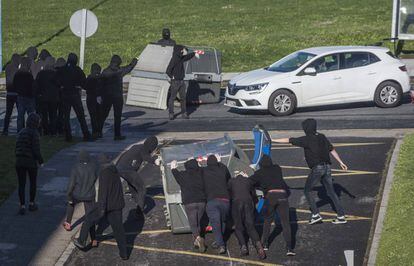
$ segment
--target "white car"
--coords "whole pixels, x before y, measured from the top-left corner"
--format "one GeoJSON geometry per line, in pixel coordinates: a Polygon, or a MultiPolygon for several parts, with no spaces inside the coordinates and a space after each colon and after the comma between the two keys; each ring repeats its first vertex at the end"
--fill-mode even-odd
{"type": "Polygon", "coordinates": [[[250,110],[267,110],[272,114],[277,116],[290,115],[296,108],[305,107],[359,102],[374,101],[379,107],[394,107],[400,104],[404,93],[410,91],[410,80],[405,65],[391,53],[389,49],[383,47],[369,46],[334,46],[332,47],[318,47],[301,50],[293,53],[281,59],[270,66],[238,75],[229,82],[225,96],[225,105],[234,108],[250,110]]]}

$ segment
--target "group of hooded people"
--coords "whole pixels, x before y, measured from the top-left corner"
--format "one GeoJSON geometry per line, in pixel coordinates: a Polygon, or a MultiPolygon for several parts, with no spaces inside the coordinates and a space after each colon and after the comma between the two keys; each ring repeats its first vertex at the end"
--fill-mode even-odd
{"type": "Polygon", "coordinates": [[[72,132],[70,122],[70,114],[72,109],[74,110],[82,130],[84,140],[89,141],[102,137],[102,129],[111,109],[114,109],[114,140],[125,139],[121,134],[120,128],[123,104],[123,77],[133,69],[137,62],[135,57],[128,66],[121,67],[122,61],[118,55],[113,55],[108,67],[102,71],[101,67],[96,63],[92,64],[90,74],[87,78],[84,72],[77,64],[78,58],[76,54],[70,53],[66,60],[62,58],[54,59],[47,50],[43,49],[39,55],[35,47],[29,47],[26,52],[26,57],[18,54],[13,54],[10,63],[5,67],[6,79],[6,111],[2,135],[8,135],[11,115],[16,104],[17,110],[17,133],[24,127],[25,115],[36,112],[41,118],[40,134],[53,136],[59,134],[64,134],[67,141],[72,141],[72,132]],[[85,114],[81,98],[82,89],[86,91],[86,102],[91,121],[92,134],[88,128],[85,118],[85,114]]]}

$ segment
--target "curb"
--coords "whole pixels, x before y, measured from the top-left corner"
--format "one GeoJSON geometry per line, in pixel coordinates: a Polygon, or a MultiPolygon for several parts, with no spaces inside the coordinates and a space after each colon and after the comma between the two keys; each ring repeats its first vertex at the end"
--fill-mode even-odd
{"type": "Polygon", "coordinates": [[[385,182],[381,203],[379,209],[378,215],[372,242],[371,241],[371,246],[367,266],[375,266],[377,256],[383,227],[387,208],[394,178],[394,172],[396,167],[401,146],[405,140],[398,138],[397,142],[393,151],[388,170],[385,182]]]}

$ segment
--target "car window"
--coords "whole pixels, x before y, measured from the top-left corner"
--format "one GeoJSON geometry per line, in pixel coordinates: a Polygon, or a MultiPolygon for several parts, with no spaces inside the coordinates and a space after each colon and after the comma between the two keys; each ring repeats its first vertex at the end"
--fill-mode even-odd
{"type": "Polygon", "coordinates": [[[266,70],[270,71],[279,72],[289,72],[293,71],[297,69],[310,60],[316,56],[316,55],[310,53],[302,52],[298,52],[291,54],[284,58],[276,62],[266,69],[266,70]]]}
{"type": "Polygon", "coordinates": [[[338,54],[334,54],[325,56],[322,57],[317,59],[309,65],[309,67],[313,67],[315,68],[317,73],[321,73],[338,70],[339,68],[339,58],[338,54]]]}
{"type": "Polygon", "coordinates": [[[349,52],[347,53],[343,53],[341,56],[341,69],[345,69],[358,67],[365,66],[370,64],[369,55],[369,53],[363,52],[349,52]]]}
{"type": "Polygon", "coordinates": [[[369,53],[369,57],[370,61],[369,63],[371,64],[381,61],[375,54],[369,53]]]}

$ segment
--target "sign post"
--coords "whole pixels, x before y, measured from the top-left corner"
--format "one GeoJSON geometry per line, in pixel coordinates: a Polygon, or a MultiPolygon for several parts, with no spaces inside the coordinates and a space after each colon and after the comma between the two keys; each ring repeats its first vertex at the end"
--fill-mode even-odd
{"type": "Polygon", "coordinates": [[[79,65],[83,70],[84,64],[84,60],[85,44],[86,38],[90,37],[97,31],[98,27],[98,21],[96,15],[91,11],[86,9],[82,9],[77,11],[71,16],[70,21],[70,27],[72,32],[81,39],[80,44],[80,55],[79,65]]]}

